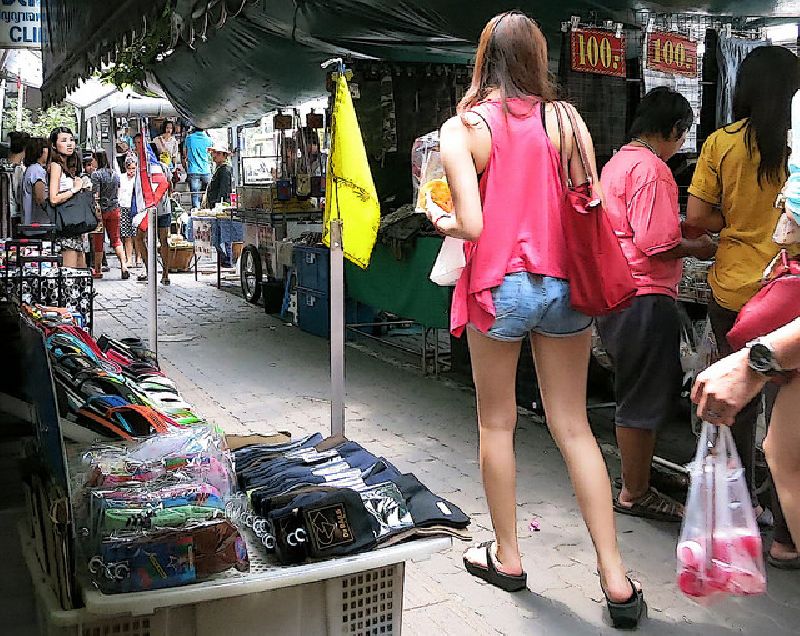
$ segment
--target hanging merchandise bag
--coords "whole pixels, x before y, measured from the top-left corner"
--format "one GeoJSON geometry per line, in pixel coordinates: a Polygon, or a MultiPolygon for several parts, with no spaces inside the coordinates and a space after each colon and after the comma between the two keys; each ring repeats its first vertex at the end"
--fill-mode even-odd
{"type": "Polygon", "coordinates": [[[691,470],[691,481],[680,539],[677,548],[677,581],[680,589],[687,596],[703,603],[724,596],[749,596],[761,594],[767,590],[761,539],[740,460],[737,454],[730,429],[703,423],[697,451],[691,470]]]}

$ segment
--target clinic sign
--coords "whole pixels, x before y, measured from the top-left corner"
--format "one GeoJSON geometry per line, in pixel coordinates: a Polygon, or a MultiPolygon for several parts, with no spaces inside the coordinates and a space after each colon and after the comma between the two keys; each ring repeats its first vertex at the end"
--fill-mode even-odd
{"type": "Polygon", "coordinates": [[[41,5],[42,0],[0,0],[0,49],[40,49],[42,44],[41,5]]]}

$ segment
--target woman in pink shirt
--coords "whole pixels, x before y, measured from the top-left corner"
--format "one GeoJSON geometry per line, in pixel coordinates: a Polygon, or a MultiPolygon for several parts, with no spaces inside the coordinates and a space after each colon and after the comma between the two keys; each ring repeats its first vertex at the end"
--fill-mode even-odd
{"type": "Polygon", "coordinates": [[[657,430],[671,421],[680,398],[683,374],[680,357],[681,321],[676,302],[678,285],[681,279],[683,257],[711,258],[717,248],[707,234],[695,239],[682,237],[678,203],[678,187],[666,162],[681,149],[694,118],[691,105],[682,95],[668,88],[657,88],[646,95],[638,107],[630,133],[632,141],[617,152],[604,168],[601,179],[607,212],[637,284],[637,294],[630,307],[597,321],[601,338],[614,364],[616,404],[615,422],[617,439],[621,457],[623,487],[613,506],[621,513],[663,521],[681,521],[682,506],[650,487],[650,475],[657,430]]]}
{"type": "Polygon", "coordinates": [[[591,176],[584,172],[573,139],[568,117],[563,113],[564,148],[561,144],[554,88],[549,78],[546,40],[534,21],[516,10],[493,17],[481,35],[471,88],[459,106],[459,114],[443,125],[440,141],[441,154],[456,212],[431,216],[440,233],[465,239],[467,263],[454,293],[450,327],[455,335],[467,332],[478,402],[481,471],[496,537],[465,552],[464,565],[470,573],[510,592],[527,587],[518,546],[516,515],[514,433],[517,419],[515,376],[523,339],[531,338],[548,426],[565,459],[581,510],[596,549],[601,582],[615,626],[638,625],[643,602],[640,586],[628,580],[617,543],[609,477],[599,448],[589,426],[585,404],[592,320],[571,308],[561,211],[565,192],[561,169],[561,152],[568,163],[573,183],[582,184],[596,173],[592,141],[583,121],[576,115],[578,126],[591,154],[591,176]]]}

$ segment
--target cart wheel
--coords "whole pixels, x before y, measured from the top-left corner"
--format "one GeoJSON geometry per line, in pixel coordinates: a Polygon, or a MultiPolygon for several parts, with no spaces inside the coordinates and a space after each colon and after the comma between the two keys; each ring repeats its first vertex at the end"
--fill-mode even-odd
{"type": "Polygon", "coordinates": [[[262,265],[260,256],[257,250],[254,246],[248,246],[242,251],[241,258],[241,286],[244,297],[248,302],[257,303],[261,294],[262,272],[262,265]]]}

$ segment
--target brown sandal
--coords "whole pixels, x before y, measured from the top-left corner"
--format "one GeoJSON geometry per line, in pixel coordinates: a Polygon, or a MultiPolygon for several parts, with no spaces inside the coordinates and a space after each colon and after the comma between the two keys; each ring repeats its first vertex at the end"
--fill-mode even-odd
{"type": "Polygon", "coordinates": [[[624,505],[617,499],[614,500],[614,510],[622,514],[659,521],[672,522],[680,522],[684,518],[680,511],[680,504],[651,487],[646,494],[638,501],[629,506],[624,505]]]}

